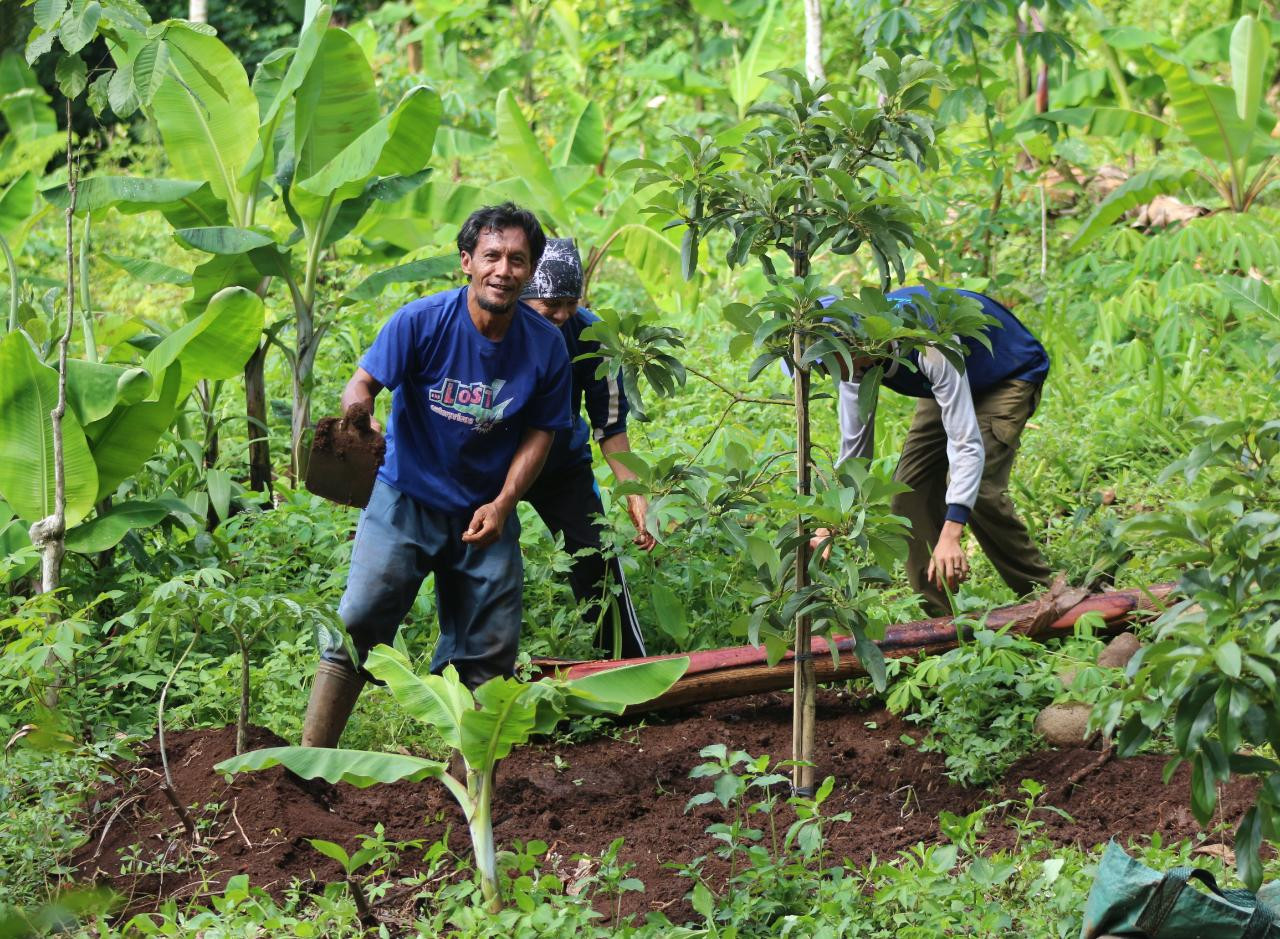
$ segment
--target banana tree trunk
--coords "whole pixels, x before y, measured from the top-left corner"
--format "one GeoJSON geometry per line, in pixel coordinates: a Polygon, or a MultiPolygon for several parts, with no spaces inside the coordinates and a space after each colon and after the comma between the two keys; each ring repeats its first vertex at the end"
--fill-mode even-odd
{"type": "Polygon", "coordinates": [[[271,487],[272,470],[269,438],[268,433],[265,379],[265,359],[269,343],[264,339],[246,363],[244,370],[248,440],[248,463],[249,489],[258,492],[269,492],[271,487]]]}

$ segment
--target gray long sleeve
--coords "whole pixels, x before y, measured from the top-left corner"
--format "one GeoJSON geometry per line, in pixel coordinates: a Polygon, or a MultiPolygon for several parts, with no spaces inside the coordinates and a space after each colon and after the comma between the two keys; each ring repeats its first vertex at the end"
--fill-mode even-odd
{"type": "MultiPolygon", "coordinates": [[[[947,436],[947,455],[950,472],[946,496],[948,519],[967,523],[969,512],[975,503],[984,468],[985,452],[967,376],[956,369],[939,351],[930,346],[918,356],[919,371],[930,383],[934,397],[940,407],[943,426],[947,436]]],[[[853,457],[870,457],[873,451],[874,431],[874,410],[865,424],[858,415],[858,382],[841,382],[839,387],[838,416],[841,434],[840,461],[853,457]]]]}

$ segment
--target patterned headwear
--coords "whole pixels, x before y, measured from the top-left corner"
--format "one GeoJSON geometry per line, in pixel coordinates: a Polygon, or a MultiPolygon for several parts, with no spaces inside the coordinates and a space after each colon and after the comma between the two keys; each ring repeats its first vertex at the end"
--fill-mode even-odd
{"type": "Polygon", "coordinates": [[[584,276],[580,256],[572,238],[552,238],[547,240],[545,248],[536,270],[521,295],[521,299],[549,299],[581,296],[584,276]]]}

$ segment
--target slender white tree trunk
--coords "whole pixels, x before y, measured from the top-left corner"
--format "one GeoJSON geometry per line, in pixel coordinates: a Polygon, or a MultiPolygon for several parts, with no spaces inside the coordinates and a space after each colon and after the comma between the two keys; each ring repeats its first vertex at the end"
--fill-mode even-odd
{"type": "Polygon", "coordinates": [[[819,80],[825,81],[826,77],[822,59],[823,31],[822,16],[820,0],[804,0],[806,31],[806,46],[805,61],[806,75],[811,82],[819,80]]]}
{"type": "Polygon", "coordinates": [[[208,0],[189,0],[189,13],[188,18],[190,22],[208,23],[208,0]]]}

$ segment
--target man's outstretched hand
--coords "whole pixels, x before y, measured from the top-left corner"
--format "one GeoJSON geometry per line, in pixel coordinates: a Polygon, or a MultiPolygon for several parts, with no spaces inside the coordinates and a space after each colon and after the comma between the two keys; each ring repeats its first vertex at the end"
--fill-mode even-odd
{"type": "Polygon", "coordinates": [[[968,560],[960,542],[963,526],[956,522],[946,521],[934,549],[933,555],[927,570],[926,578],[940,589],[954,589],[969,577],[970,570],[968,560]]]}
{"type": "Polygon", "coordinates": [[[496,501],[480,506],[475,512],[461,539],[464,543],[473,544],[481,548],[488,547],[500,538],[505,522],[511,510],[496,501]]]}
{"type": "Polygon", "coordinates": [[[637,532],[632,542],[645,551],[650,551],[658,544],[655,538],[646,528],[646,518],[648,507],[648,500],[642,494],[633,494],[626,497],[628,513],[637,532]]]}

